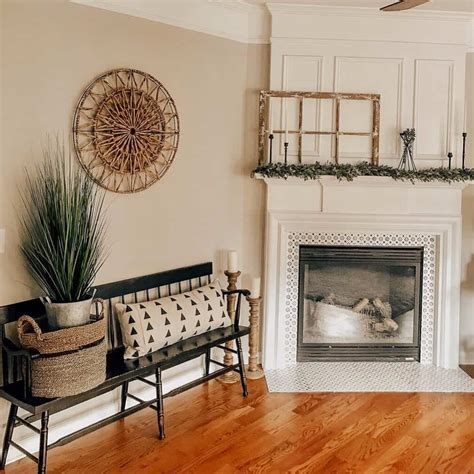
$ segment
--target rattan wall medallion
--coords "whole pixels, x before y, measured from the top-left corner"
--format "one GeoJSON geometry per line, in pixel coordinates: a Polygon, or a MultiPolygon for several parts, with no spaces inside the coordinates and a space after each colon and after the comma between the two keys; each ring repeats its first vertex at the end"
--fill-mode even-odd
{"type": "Polygon", "coordinates": [[[96,183],[109,190],[119,193],[132,193],[144,190],[160,179],[169,168],[176,154],[179,138],[179,118],[173,99],[163,85],[149,74],[133,69],[116,69],[100,75],[86,88],[79,100],[75,110],[73,121],[73,137],[76,154],[83,168],[96,183]]]}

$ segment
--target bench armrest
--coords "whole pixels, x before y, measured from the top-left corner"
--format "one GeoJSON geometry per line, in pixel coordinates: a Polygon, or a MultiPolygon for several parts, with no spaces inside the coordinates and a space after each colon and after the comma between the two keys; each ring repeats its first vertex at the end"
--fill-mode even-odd
{"type": "Polygon", "coordinates": [[[223,290],[223,294],[225,295],[240,294],[247,297],[248,295],[249,297],[251,293],[249,290],[243,289],[237,289],[235,290],[223,290]]]}
{"type": "Polygon", "coordinates": [[[31,366],[32,360],[40,356],[39,352],[22,348],[18,346],[15,342],[8,338],[5,333],[5,327],[2,326],[1,334],[2,344],[1,344],[3,352],[2,357],[3,361],[2,368],[2,385],[6,385],[21,381],[23,386],[23,396],[25,397],[30,394],[31,382],[31,366]]]}
{"type": "Polygon", "coordinates": [[[232,295],[237,295],[237,301],[235,309],[234,326],[235,329],[237,330],[239,326],[240,319],[241,301],[242,296],[246,297],[250,296],[250,291],[245,289],[237,289],[235,290],[223,290],[223,294],[227,296],[232,295]]]}

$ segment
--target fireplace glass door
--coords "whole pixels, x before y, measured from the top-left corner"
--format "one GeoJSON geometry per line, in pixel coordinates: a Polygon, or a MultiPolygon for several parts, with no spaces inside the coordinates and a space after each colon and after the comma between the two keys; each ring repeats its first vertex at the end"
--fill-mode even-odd
{"type": "Polygon", "coordinates": [[[348,247],[300,246],[299,279],[298,344],[297,356],[299,361],[320,360],[397,360],[410,361],[419,360],[423,248],[348,247]]]}

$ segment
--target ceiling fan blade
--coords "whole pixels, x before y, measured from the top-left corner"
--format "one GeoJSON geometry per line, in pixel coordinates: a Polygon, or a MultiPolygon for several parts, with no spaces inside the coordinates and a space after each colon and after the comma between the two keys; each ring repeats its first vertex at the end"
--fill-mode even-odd
{"type": "Polygon", "coordinates": [[[418,6],[429,2],[431,0],[399,0],[398,2],[388,5],[379,9],[382,11],[386,11],[384,12],[391,11],[398,11],[407,10],[418,6]]]}

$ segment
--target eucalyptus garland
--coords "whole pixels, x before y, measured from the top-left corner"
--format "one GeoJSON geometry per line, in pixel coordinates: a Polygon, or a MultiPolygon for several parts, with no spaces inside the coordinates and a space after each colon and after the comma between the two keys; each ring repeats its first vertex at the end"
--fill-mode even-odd
{"type": "Polygon", "coordinates": [[[292,164],[276,163],[261,165],[256,168],[253,173],[258,174],[268,178],[280,178],[297,177],[306,180],[314,180],[324,176],[334,176],[339,180],[343,180],[352,181],[355,177],[372,176],[389,177],[398,181],[407,181],[414,184],[415,181],[428,182],[438,181],[448,183],[474,181],[474,168],[465,169],[457,168],[453,169],[443,168],[431,168],[413,171],[414,170],[403,170],[384,165],[376,165],[366,162],[362,162],[355,164],[340,164],[328,163],[322,164],[317,162],[313,164],[292,164]]]}

